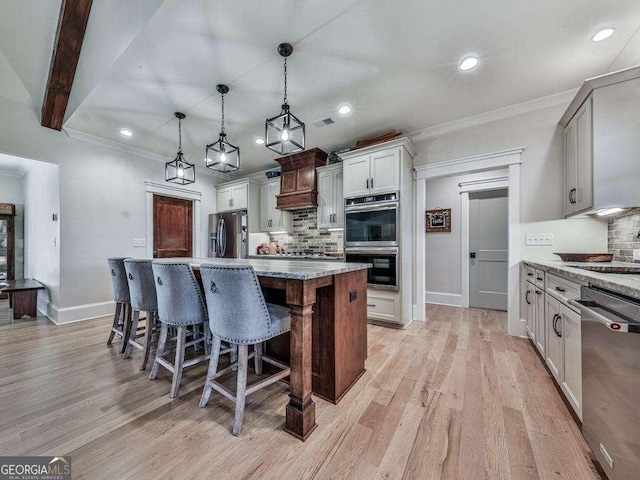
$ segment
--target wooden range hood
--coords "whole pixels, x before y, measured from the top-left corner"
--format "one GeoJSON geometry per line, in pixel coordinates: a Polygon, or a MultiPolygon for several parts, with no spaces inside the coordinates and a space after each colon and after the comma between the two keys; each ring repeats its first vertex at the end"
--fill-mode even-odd
{"type": "Polygon", "coordinates": [[[326,165],[327,153],[317,148],[316,148],[276,159],[281,166],[281,174],[280,193],[277,197],[276,208],[283,210],[293,210],[311,207],[317,207],[317,180],[316,167],[326,165]]]}

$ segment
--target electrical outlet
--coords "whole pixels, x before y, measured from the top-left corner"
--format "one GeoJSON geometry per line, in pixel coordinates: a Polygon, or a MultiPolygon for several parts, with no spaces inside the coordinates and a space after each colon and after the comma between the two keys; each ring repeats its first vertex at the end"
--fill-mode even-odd
{"type": "Polygon", "coordinates": [[[133,241],[133,246],[136,247],[144,247],[146,244],[146,242],[144,238],[134,238],[133,241]]]}
{"type": "Polygon", "coordinates": [[[525,234],[525,244],[528,246],[549,246],[553,245],[553,234],[525,234]]]}
{"type": "Polygon", "coordinates": [[[636,261],[640,261],[640,249],[634,249],[633,252],[633,260],[636,261]]]}

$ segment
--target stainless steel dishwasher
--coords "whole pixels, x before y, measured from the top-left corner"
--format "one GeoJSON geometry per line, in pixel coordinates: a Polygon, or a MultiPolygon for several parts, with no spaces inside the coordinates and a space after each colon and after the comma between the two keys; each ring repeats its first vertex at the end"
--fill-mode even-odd
{"type": "Polygon", "coordinates": [[[570,302],[582,311],[582,354],[583,434],[610,480],[636,480],[640,477],[640,301],[597,287],[582,287],[580,300],[570,302]]]}

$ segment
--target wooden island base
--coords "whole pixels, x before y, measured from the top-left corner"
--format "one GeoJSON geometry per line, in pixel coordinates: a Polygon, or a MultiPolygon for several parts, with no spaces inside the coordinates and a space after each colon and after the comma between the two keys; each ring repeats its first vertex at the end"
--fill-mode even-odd
{"type": "MultiPolygon", "coordinates": [[[[341,399],[365,372],[365,362],[367,354],[366,291],[366,271],[362,270],[318,279],[315,290],[315,302],[312,306],[312,352],[311,356],[312,372],[312,388],[313,394],[336,405],[341,399]],[[333,280],[327,285],[327,280],[333,280]]],[[[289,365],[290,357],[290,334],[284,334],[267,342],[265,353],[289,365]]],[[[273,279],[267,278],[259,278],[267,301],[288,306],[285,290],[274,284],[273,279]]]]}

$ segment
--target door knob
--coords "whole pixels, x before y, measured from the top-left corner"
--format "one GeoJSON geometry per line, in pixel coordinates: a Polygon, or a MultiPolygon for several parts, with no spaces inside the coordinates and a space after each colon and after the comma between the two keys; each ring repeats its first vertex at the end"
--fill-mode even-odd
{"type": "Polygon", "coordinates": [[[475,259],[476,257],[476,252],[470,252],[470,257],[471,259],[475,259]]]}

